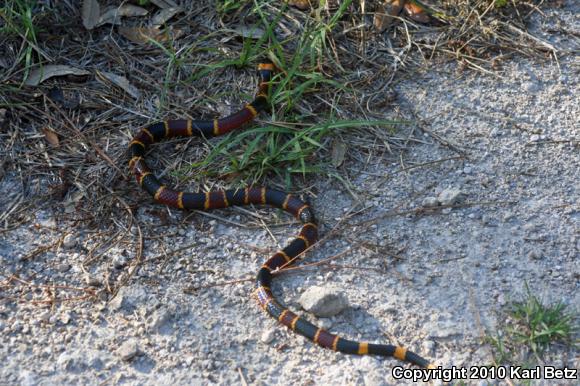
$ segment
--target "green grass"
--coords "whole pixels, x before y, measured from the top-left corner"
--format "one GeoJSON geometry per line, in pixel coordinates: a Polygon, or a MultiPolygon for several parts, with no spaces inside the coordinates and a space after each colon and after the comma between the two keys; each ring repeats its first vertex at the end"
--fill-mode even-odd
{"type": "MultiPolygon", "coordinates": [[[[311,173],[330,176],[344,182],[330,164],[330,157],[322,158],[315,155],[326,151],[325,144],[328,139],[343,130],[373,126],[385,126],[391,128],[398,122],[386,120],[367,121],[363,120],[340,120],[335,115],[333,107],[345,94],[356,93],[338,81],[329,78],[320,70],[326,63],[338,70],[342,70],[328,44],[332,32],[351,4],[351,0],[343,1],[338,9],[331,15],[323,16],[321,12],[315,12],[316,17],[308,21],[301,34],[280,40],[274,32],[288,8],[280,2],[255,0],[250,12],[260,21],[256,26],[265,32],[259,39],[244,39],[243,46],[237,57],[230,57],[214,63],[199,65],[199,69],[183,82],[191,82],[212,72],[231,66],[238,68],[252,68],[266,57],[273,61],[279,70],[274,77],[270,98],[271,121],[276,123],[237,131],[220,139],[212,148],[206,159],[174,174],[181,178],[192,171],[195,176],[227,177],[235,183],[252,183],[268,175],[276,175],[287,187],[291,186],[291,175],[296,174],[303,176],[311,173]],[[300,113],[296,107],[317,96],[331,96],[326,111],[318,111],[311,115],[300,113]],[[279,12],[272,14],[268,4],[280,6],[279,12]]],[[[232,11],[247,5],[248,1],[221,1],[218,5],[218,11],[232,11]]]]}
{"type": "Polygon", "coordinates": [[[322,140],[343,129],[370,126],[391,126],[397,122],[387,120],[373,121],[354,121],[338,120],[309,125],[299,129],[271,125],[247,129],[243,131],[229,134],[219,141],[211,150],[208,156],[202,161],[180,171],[177,175],[183,177],[185,173],[195,170],[197,175],[212,176],[228,176],[237,181],[257,181],[270,172],[276,175],[289,187],[291,174],[299,174],[303,176],[310,173],[321,174],[337,177],[328,162],[314,161],[314,153],[324,150],[322,140]],[[222,165],[218,169],[211,165],[222,165]]]}
{"type": "Polygon", "coordinates": [[[3,21],[3,25],[0,29],[0,36],[21,39],[22,43],[16,59],[16,66],[20,64],[24,63],[24,71],[23,82],[29,76],[30,68],[34,62],[36,49],[37,45],[37,29],[35,25],[35,17],[33,11],[37,2],[36,0],[8,0],[0,10],[0,17],[3,21]]]}
{"type": "Polygon", "coordinates": [[[534,295],[526,283],[526,294],[520,299],[509,304],[507,312],[512,322],[505,329],[487,337],[486,341],[491,344],[494,350],[494,358],[497,364],[517,364],[527,367],[533,367],[549,347],[558,343],[578,348],[578,343],[575,337],[579,330],[578,317],[576,312],[569,311],[564,303],[560,302],[550,305],[545,305],[538,296],[534,295]]]}
{"type": "Polygon", "coordinates": [[[579,330],[573,314],[568,312],[565,304],[561,302],[551,305],[544,305],[540,299],[531,293],[529,288],[526,284],[526,297],[520,301],[513,303],[509,312],[513,319],[518,320],[518,325],[511,331],[512,335],[516,342],[527,346],[536,354],[542,354],[547,347],[553,342],[570,343],[573,335],[579,330]]]}
{"type": "Polygon", "coordinates": [[[217,1],[216,2],[216,9],[218,13],[222,16],[230,12],[237,10],[251,2],[251,0],[219,0],[217,1]]]}
{"type": "Polygon", "coordinates": [[[501,8],[507,6],[508,2],[508,0],[494,0],[494,6],[497,8],[501,8]]]}
{"type": "Polygon", "coordinates": [[[150,43],[157,46],[161,50],[162,50],[167,57],[167,62],[163,84],[159,98],[159,111],[163,110],[166,106],[167,95],[170,88],[174,86],[171,81],[173,78],[178,68],[183,65],[182,55],[174,48],[173,39],[169,39],[167,43],[163,44],[153,39],[149,39],[150,43]]]}

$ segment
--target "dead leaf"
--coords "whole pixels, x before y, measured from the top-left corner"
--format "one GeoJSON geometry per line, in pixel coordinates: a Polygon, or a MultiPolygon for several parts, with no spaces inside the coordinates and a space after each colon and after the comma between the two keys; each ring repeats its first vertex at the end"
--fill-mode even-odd
{"type": "Polygon", "coordinates": [[[144,16],[148,14],[147,10],[141,7],[135,5],[129,4],[125,4],[118,7],[114,7],[109,9],[102,14],[99,19],[97,25],[98,26],[109,23],[117,25],[121,24],[121,17],[129,17],[144,16]]]}
{"type": "Polygon", "coordinates": [[[288,3],[291,6],[293,6],[301,10],[306,10],[310,8],[310,1],[308,0],[289,0],[288,3]]]}
{"type": "Polygon", "coordinates": [[[265,31],[261,28],[254,26],[249,26],[241,25],[236,27],[232,30],[236,35],[244,37],[244,38],[259,39],[263,37],[265,33],[265,31]]]}
{"type": "Polygon", "coordinates": [[[167,8],[160,10],[157,14],[156,13],[152,19],[152,25],[158,27],[164,24],[174,16],[179,13],[183,11],[182,8],[178,7],[169,7],[171,8],[167,8]]]}
{"type": "Polygon", "coordinates": [[[119,33],[126,38],[131,41],[138,44],[145,44],[150,43],[150,39],[160,42],[165,42],[171,38],[176,39],[184,34],[182,30],[172,30],[164,29],[166,30],[161,30],[157,28],[137,27],[119,27],[119,33]]]}
{"type": "Polygon", "coordinates": [[[45,65],[37,68],[32,71],[27,79],[26,78],[25,84],[29,86],[36,86],[48,79],[55,76],[64,76],[66,75],[83,76],[92,74],[89,71],[81,69],[66,65],[45,65]]]}
{"type": "Polygon", "coordinates": [[[404,7],[405,14],[413,20],[417,22],[426,24],[430,22],[431,18],[423,7],[418,3],[412,0],[408,0],[404,7]]]}
{"type": "Polygon", "coordinates": [[[77,210],[77,205],[80,204],[85,197],[85,193],[84,192],[80,190],[70,194],[64,203],[65,210],[65,213],[75,213],[77,210]]]}
{"type": "Polygon", "coordinates": [[[119,33],[126,38],[131,41],[138,44],[144,44],[149,43],[151,39],[158,41],[163,41],[163,31],[157,28],[137,27],[119,27],[119,33]]]}
{"type": "Polygon", "coordinates": [[[347,150],[347,145],[342,141],[338,139],[333,140],[331,156],[332,158],[332,164],[336,167],[338,167],[342,165],[345,159],[346,152],[347,150]]]}
{"type": "Polygon", "coordinates": [[[158,7],[163,9],[175,7],[178,7],[178,3],[177,5],[173,0],[149,0],[158,7]]]}
{"type": "Polygon", "coordinates": [[[376,29],[380,32],[382,32],[389,28],[396,19],[396,18],[401,12],[407,0],[387,0],[383,5],[379,5],[374,17],[374,25],[376,29]]]}
{"type": "Polygon", "coordinates": [[[84,27],[88,30],[93,29],[97,24],[99,20],[100,12],[100,8],[99,3],[95,0],[83,0],[82,11],[82,18],[84,27]]]}
{"type": "Polygon", "coordinates": [[[125,77],[108,72],[102,71],[98,71],[97,76],[108,80],[117,86],[121,88],[130,95],[137,100],[140,96],[140,91],[134,86],[130,84],[130,83],[125,77]]]}
{"type": "Polygon", "coordinates": [[[43,133],[47,142],[51,145],[55,147],[59,147],[60,143],[59,139],[56,133],[51,129],[47,127],[43,127],[42,130],[43,133]]]}

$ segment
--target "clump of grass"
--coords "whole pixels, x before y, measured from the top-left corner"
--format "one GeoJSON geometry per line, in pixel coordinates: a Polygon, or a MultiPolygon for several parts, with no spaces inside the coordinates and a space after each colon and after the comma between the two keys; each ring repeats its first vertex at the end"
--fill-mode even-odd
{"type": "MultiPolygon", "coordinates": [[[[325,149],[325,145],[339,130],[376,126],[393,126],[396,122],[388,120],[363,120],[341,119],[337,117],[331,102],[325,111],[319,111],[317,116],[309,111],[300,111],[300,106],[308,99],[318,94],[328,95],[355,93],[340,82],[329,78],[320,70],[324,63],[334,61],[330,43],[333,30],[349,8],[352,0],[341,2],[341,6],[332,13],[309,20],[300,34],[281,41],[274,31],[287,8],[282,6],[279,13],[271,15],[263,9],[268,2],[256,1],[251,13],[260,21],[264,34],[253,43],[245,39],[238,58],[229,58],[207,66],[192,76],[196,79],[212,71],[230,66],[243,67],[260,61],[267,55],[279,69],[273,80],[274,86],[271,93],[271,121],[277,123],[243,130],[224,137],[214,146],[204,160],[176,173],[183,178],[185,172],[196,171],[195,176],[228,176],[239,182],[250,182],[258,180],[268,174],[275,174],[289,187],[292,174],[306,175],[312,173],[334,176],[328,162],[315,159],[315,155],[325,149]]],[[[221,5],[229,4],[240,8],[244,2],[226,2],[221,5]]]]}
{"type": "Polygon", "coordinates": [[[534,359],[539,361],[541,357],[550,346],[558,343],[578,347],[578,342],[573,340],[580,329],[575,312],[568,310],[566,305],[561,302],[551,305],[545,305],[538,296],[532,293],[526,283],[526,294],[520,299],[509,304],[507,312],[511,324],[503,330],[487,337],[487,342],[491,344],[494,350],[494,358],[497,364],[518,364],[527,367],[532,367],[535,363],[534,359]]]}
{"type": "Polygon", "coordinates": [[[555,342],[570,344],[573,336],[577,332],[579,328],[574,315],[567,310],[567,306],[563,303],[559,302],[553,305],[544,305],[540,299],[530,291],[529,287],[526,284],[526,294],[525,298],[512,304],[509,312],[511,316],[517,323],[511,332],[516,342],[527,346],[536,354],[542,354],[549,345],[555,342]]]}
{"type": "Polygon", "coordinates": [[[328,138],[336,132],[346,128],[356,128],[366,126],[388,126],[398,123],[388,120],[367,121],[359,120],[338,120],[318,124],[314,124],[298,129],[291,127],[278,126],[270,125],[248,129],[228,135],[214,146],[208,155],[203,161],[194,164],[189,168],[180,172],[195,170],[197,175],[214,176],[226,176],[238,181],[257,181],[269,173],[273,173],[285,182],[286,187],[290,187],[290,179],[292,174],[299,174],[304,176],[311,173],[333,175],[328,168],[328,163],[320,161],[313,163],[311,159],[315,153],[325,149],[323,140],[328,138]],[[222,165],[222,168],[210,167],[215,164],[222,165]]]}
{"type": "Polygon", "coordinates": [[[34,61],[34,54],[37,49],[37,28],[35,22],[35,17],[33,11],[37,4],[37,0],[8,0],[0,9],[0,19],[3,23],[0,26],[0,35],[8,39],[13,38],[21,39],[22,43],[13,67],[15,68],[22,63],[24,63],[24,75],[23,80],[26,80],[30,71],[30,68],[34,61]]]}

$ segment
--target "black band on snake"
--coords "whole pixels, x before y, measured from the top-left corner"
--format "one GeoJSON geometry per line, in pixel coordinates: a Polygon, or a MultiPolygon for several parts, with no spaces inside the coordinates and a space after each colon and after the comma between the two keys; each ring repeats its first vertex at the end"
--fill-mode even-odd
{"type": "Polygon", "coordinates": [[[198,136],[208,137],[219,136],[242,127],[268,107],[268,90],[275,69],[273,63],[260,63],[258,67],[259,85],[258,92],[254,100],[239,111],[226,117],[212,120],[169,120],[152,124],[142,129],[131,142],[129,147],[131,158],[128,166],[134,174],[140,186],[152,196],[157,202],[177,208],[206,210],[251,204],[268,205],[279,208],[295,216],[303,225],[299,234],[288,246],[277,252],[266,261],[258,272],[255,294],[260,305],[267,313],[289,328],[319,345],[342,353],[364,355],[368,354],[394,358],[427,368],[435,368],[429,361],[400,346],[375,344],[347,340],[319,328],[280,305],[274,298],[271,290],[272,272],[276,269],[290,265],[296,261],[296,257],[316,242],[318,237],[317,226],[310,206],[291,194],[263,187],[252,187],[234,190],[216,190],[203,193],[191,193],[173,190],[160,182],[152,173],[144,159],[146,149],[148,145],[168,138],[198,136]]]}

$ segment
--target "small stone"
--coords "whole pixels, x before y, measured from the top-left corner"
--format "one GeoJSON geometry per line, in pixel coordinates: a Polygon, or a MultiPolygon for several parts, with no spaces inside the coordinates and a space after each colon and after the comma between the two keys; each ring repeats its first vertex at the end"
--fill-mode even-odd
{"type": "Polygon", "coordinates": [[[422,350],[421,350],[425,355],[429,355],[431,356],[434,354],[435,350],[435,342],[434,342],[431,340],[426,340],[422,342],[422,350]]]}
{"type": "Polygon", "coordinates": [[[150,329],[158,331],[165,325],[168,323],[172,316],[172,314],[167,310],[163,309],[155,310],[148,322],[148,325],[150,329]]]}
{"type": "Polygon", "coordinates": [[[48,322],[49,321],[51,316],[51,312],[47,310],[45,311],[44,311],[40,314],[39,315],[38,319],[44,322],[48,322]]]}
{"type": "Polygon", "coordinates": [[[439,205],[439,201],[434,197],[425,197],[422,201],[421,206],[427,208],[436,207],[439,205]]]}
{"type": "Polygon", "coordinates": [[[319,317],[328,317],[333,316],[339,313],[343,310],[348,307],[348,301],[343,292],[335,288],[329,287],[324,287],[314,286],[309,288],[303,293],[298,301],[305,310],[319,317]]]}
{"type": "Polygon", "coordinates": [[[85,282],[86,282],[88,286],[95,287],[99,287],[102,285],[101,281],[97,278],[91,275],[87,275],[85,278],[85,282]]]}
{"type": "Polygon", "coordinates": [[[71,319],[71,314],[68,312],[66,312],[61,315],[60,320],[65,325],[69,323],[71,319]]]}
{"type": "Polygon", "coordinates": [[[116,269],[121,269],[125,267],[127,265],[128,261],[127,257],[120,254],[119,255],[115,255],[112,260],[113,267],[116,269]]]}
{"type": "Polygon", "coordinates": [[[538,250],[534,249],[530,250],[532,251],[529,251],[527,256],[528,258],[533,260],[537,260],[541,259],[541,254],[538,250]]]}
{"type": "Polygon", "coordinates": [[[57,366],[62,369],[66,371],[70,370],[70,367],[72,367],[73,358],[72,355],[66,352],[62,352],[64,353],[60,354],[56,361],[57,366]]]}
{"type": "Polygon", "coordinates": [[[501,305],[499,306],[503,306],[507,303],[504,295],[503,294],[499,294],[498,298],[497,299],[497,304],[501,305]]]}
{"type": "Polygon", "coordinates": [[[509,211],[506,211],[503,216],[502,219],[504,222],[508,222],[514,218],[515,214],[509,211]]]}
{"type": "Polygon", "coordinates": [[[442,191],[438,195],[437,199],[441,205],[451,205],[459,203],[463,199],[465,195],[460,189],[453,188],[449,188],[442,191]]]}
{"type": "Polygon", "coordinates": [[[481,218],[481,220],[484,224],[489,226],[493,225],[493,221],[494,221],[490,214],[483,214],[481,218]]]}
{"type": "Polygon", "coordinates": [[[66,263],[62,263],[60,264],[59,264],[55,267],[58,272],[64,273],[70,270],[71,266],[71,265],[66,263]]]}
{"type": "Polygon", "coordinates": [[[531,135],[530,140],[532,142],[536,142],[540,140],[540,136],[536,134],[532,134],[534,135],[531,135]]]}
{"type": "Polygon", "coordinates": [[[538,228],[538,224],[529,222],[523,225],[523,230],[529,233],[534,231],[538,228]]]}
{"type": "Polygon", "coordinates": [[[69,233],[64,237],[63,242],[62,244],[64,248],[70,249],[76,246],[77,245],[77,241],[73,234],[69,233]]]}
{"type": "Polygon", "coordinates": [[[90,349],[82,349],[76,350],[66,350],[57,358],[56,363],[58,367],[68,372],[77,373],[83,372],[89,369],[100,371],[104,366],[104,362],[106,361],[106,357],[101,352],[90,349]]]}
{"type": "Polygon", "coordinates": [[[139,354],[139,348],[136,340],[132,339],[124,342],[116,351],[117,355],[124,361],[129,361],[139,354]]]}
{"type": "Polygon", "coordinates": [[[276,329],[266,329],[262,334],[260,339],[263,343],[268,344],[272,342],[275,338],[276,329]]]}
{"type": "Polygon", "coordinates": [[[529,81],[531,82],[526,82],[522,85],[523,87],[526,91],[531,93],[536,92],[540,90],[540,86],[537,82],[533,82],[529,81]]]}
{"type": "Polygon", "coordinates": [[[454,323],[450,322],[441,322],[439,323],[438,324],[438,328],[432,332],[431,337],[436,338],[448,338],[454,336],[458,334],[456,327],[457,327],[454,323]]]}
{"type": "Polygon", "coordinates": [[[468,213],[468,218],[476,220],[476,219],[480,219],[481,217],[481,213],[477,212],[473,212],[469,214],[468,213]]]}
{"type": "Polygon", "coordinates": [[[320,318],[319,321],[318,326],[323,329],[325,330],[329,330],[333,325],[333,321],[329,318],[320,318]]]}
{"type": "Polygon", "coordinates": [[[51,218],[47,219],[43,219],[39,221],[39,224],[41,227],[53,229],[57,227],[57,224],[55,219],[54,218],[51,218]]]}

